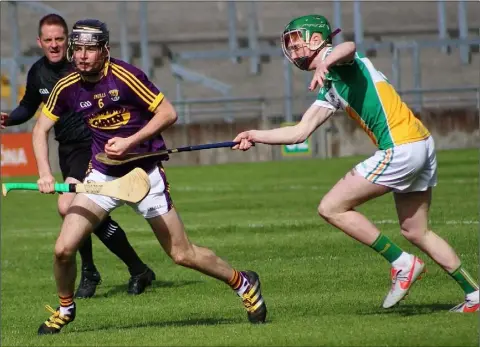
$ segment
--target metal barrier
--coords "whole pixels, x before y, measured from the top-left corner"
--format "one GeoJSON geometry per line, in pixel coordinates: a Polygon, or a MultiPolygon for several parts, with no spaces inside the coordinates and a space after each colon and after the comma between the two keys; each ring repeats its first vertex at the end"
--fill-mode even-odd
{"type": "Polygon", "coordinates": [[[246,119],[251,118],[261,118],[265,117],[266,99],[257,97],[243,98],[222,98],[194,99],[186,99],[173,101],[172,103],[176,108],[177,112],[181,113],[183,117],[179,117],[178,124],[191,124],[208,122],[214,120],[216,121],[221,120],[228,123],[231,123],[240,118],[246,119]]]}
{"type": "Polygon", "coordinates": [[[400,91],[399,93],[404,101],[412,108],[416,110],[421,110],[422,108],[437,107],[472,107],[479,108],[480,100],[480,87],[458,87],[454,88],[419,89],[417,89],[400,91]]]}
{"type": "MultiPolygon", "coordinates": [[[[413,72],[415,95],[416,99],[414,103],[422,105],[422,99],[421,68],[420,60],[421,50],[427,48],[438,48],[440,49],[446,47],[449,52],[452,47],[460,47],[461,56],[465,50],[463,47],[468,47],[469,53],[471,48],[469,47],[480,46],[480,38],[473,38],[471,39],[461,39],[453,40],[449,39],[434,41],[407,41],[393,42],[391,43],[392,55],[392,72],[393,78],[392,82],[397,90],[401,90],[401,74],[400,55],[402,51],[410,51],[412,56],[413,63],[413,72]]],[[[467,61],[470,62],[470,52],[469,55],[467,61]]],[[[470,89],[467,85],[466,90],[470,89]]]]}
{"type": "MultiPolygon", "coordinates": [[[[473,86],[469,87],[436,88],[426,89],[411,89],[398,91],[398,93],[406,104],[414,111],[419,112],[423,109],[428,108],[454,108],[459,107],[474,108],[480,111],[480,86],[473,86]]],[[[307,106],[315,101],[315,97],[309,96],[311,97],[304,98],[307,106]]],[[[301,98],[301,95],[296,97],[292,99],[301,98]]],[[[268,100],[270,103],[271,99],[268,100]]]]}
{"type": "MultiPolygon", "coordinates": [[[[178,113],[182,112],[184,116],[178,119],[177,124],[198,124],[205,123],[210,121],[231,123],[236,120],[243,119],[262,118],[266,117],[266,106],[268,102],[266,99],[257,97],[243,98],[224,98],[189,99],[171,101],[178,113]]],[[[17,126],[9,127],[3,130],[5,132],[31,132],[37,119],[33,118],[25,123],[17,126]]]]}
{"type": "MultiPolygon", "coordinates": [[[[281,118],[286,121],[285,115],[287,102],[286,98],[282,96],[268,98],[255,97],[243,98],[224,98],[188,99],[171,101],[178,113],[182,112],[184,116],[179,118],[177,124],[201,124],[211,122],[222,122],[231,123],[237,120],[256,119],[267,120],[271,118],[281,118]],[[268,109],[275,105],[283,105],[282,112],[272,112],[268,109]]],[[[471,107],[480,111],[480,87],[459,87],[455,88],[446,88],[411,90],[399,91],[400,96],[413,111],[418,112],[425,108],[440,108],[471,107]],[[418,104],[417,95],[422,95],[422,102],[418,104]]],[[[310,94],[293,95],[288,101],[290,105],[295,101],[300,102],[290,116],[290,122],[298,121],[306,110],[316,99],[310,94]]],[[[6,132],[28,132],[32,130],[36,120],[32,119],[28,122],[19,126],[9,127],[2,131],[6,132]]]]}

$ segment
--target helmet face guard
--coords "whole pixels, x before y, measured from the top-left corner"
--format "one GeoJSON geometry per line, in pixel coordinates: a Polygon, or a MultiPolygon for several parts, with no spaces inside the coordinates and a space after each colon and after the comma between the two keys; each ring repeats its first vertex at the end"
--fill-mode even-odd
{"type": "Polygon", "coordinates": [[[332,34],[329,22],[325,17],[318,15],[309,15],[294,19],[286,26],[281,38],[283,52],[289,61],[302,70],[308,70],[311,63],[322,49],[326,46],[332,44],[332,38],[341,31],[337,28],[332,34]],[[310,41],[314,33],[318,33],[322,35],[323,41],[317,45],[310,41]],[[295,58],[292,57],[293,51],[297,51],[302,47],[304,51],[304,56],[295,58]],[[300,47],[290,43],[299,38],[306,42],[300,47]],[[307,49],[315,52],[309,57],[308,53],[307,49]]]}
{"type": "Polygon", "coordinates": [[[69,41],[67,51],[67,58],[71,63],[72,61],[81,75],[88,76],[96,75],[101,72],[110,58],[110,55],[108,47],[109,37],[109,33],[104,23],[96,20],[87,20],[78,21],[78,22],[74,24],[72,31],[69,37],[69,41]],[[102,59],[101,64],[97,67],[89,71],[81,71],[76,65],[74,57],[74,52],[78,46],[98,47],[101,54],[106,51],[106,57],[102,59]]]}
{"type": "Polygon", "coordinates": [[[308,41],[310,41],[310,33],[304,29],[295,29],[295,30],[284,32],[282,36],[282,49],[284,54],[288,60],[300,69],[306,71],[309,67],[312,62],[323,47],[327,44],[327,40],[322,41],[320,44],[314,45],[308,41]],[[303,48],[304,56],[300,57],[293,58],[292,55],[293,51],[297,51],[303,48]],[[300,48],[298,44],[291,44],[291,42],[299,38],[305,42],[300,48]],[[314,51],[314,53],[309,57],[307,49],[314,51]]]}

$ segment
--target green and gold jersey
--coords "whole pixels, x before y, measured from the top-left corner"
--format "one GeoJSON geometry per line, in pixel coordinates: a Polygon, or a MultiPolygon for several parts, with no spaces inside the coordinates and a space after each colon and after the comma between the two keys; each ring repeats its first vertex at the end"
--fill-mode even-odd
{"type": "MultiPolygon", "coordinates": [[[[342,109],[361,126],[373,142],[381,151],[398,145],[421,140],[427,138],[431,134],[403,101],[384,75],[374,67],[369,59],[356,52],[354,60],[349,63],[334,66],[330,68],[324,85],[319,91],[315,104],[336,110],[342,109]]],[[[324,54],[323,59],[331,52],[333,48],[329,48],[324,54]]]]}

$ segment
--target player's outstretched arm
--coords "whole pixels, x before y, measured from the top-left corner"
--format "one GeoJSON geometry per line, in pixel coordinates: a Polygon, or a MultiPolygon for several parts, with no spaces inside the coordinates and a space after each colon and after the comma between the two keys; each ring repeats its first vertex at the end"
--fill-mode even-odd
{"type": "Polygon", "coordinates": [[[39,177],[38,183],[40,192],[45,193],[53,193],[55,180],[52,173],[49,161],[48,150],[48,133],[55,123],[55,121],[48,117],[42,112],[37,121],[33,129],[32,134],[33,147],[38,169],[39,177]]]}
{"type": "Polygon", "coordinates": [[[135,147],[135,146],[148,140],[166,129],[175,123],[178,117],[172,104],[165,98],[164,98],[154,111],[154,115],[147,125],[133,135],[127,138],[122,138],[116,137],[109,140],[105,147],[105,153],[112,158],[119,158],[125,154],[128,153],[129,149],[135,147]]]}
{"type": "Polygon", "coordinates": [[[252,143],[261,143],[274,145],[283,144],[289,144],[302,143],[321,125],[336,111],[325,107],[313,104],[304,114],[300,122],[296,125],[268,130],[251,130],[243,132],[237,135],[234,142],[241,142],[232,149],[248,150],[252,145],[252,143]]]}

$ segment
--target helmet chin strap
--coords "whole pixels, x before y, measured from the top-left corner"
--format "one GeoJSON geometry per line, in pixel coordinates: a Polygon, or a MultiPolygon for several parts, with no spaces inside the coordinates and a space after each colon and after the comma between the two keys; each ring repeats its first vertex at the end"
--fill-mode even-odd
{"type": "MultiPolygon", "coordinates": [[[[110,60],[110,52],[106,46],[105,46],[101,48],[107,52],[107,57],[103,58],[103,62],[100,66],[99,68],[93,70],[87,71],[81,71],[81,70],[77,68],[78,71],[81,76],[86,77],[91,79],[95,79],[95,77],[101,77],[104,71],[105,67],[105,66],[110,60]]],[[[74,65],[76,66],[76,64],[74,61],[74,65]]]]}
{"type": "Polygon", "coordinates": [[[294,62],[296,66],[300,69],[304,71],[308,71],[310,65],[327,43],[327,40],[325,40],[320,43],[316,49],[314,49],[314,53],[311,56],[307,57],[307,56],[294,59],[294,62]]]}
{"type": "Polygon", "coordinates": [[[294,59],[294,62],[296,66],[300,69],[304,71],[308,71],[309,67],[312,62],[316,57],[319,53],[321,49],[317,49],[310,57],[303,57],[294,59]]]}
{"type": "Polygon", "coordinates": [[[322,41],[314,51],[314,53],[309,57],[303,57],[294,59],[294,64],[300,69],[304,71],[308,71],[309,67],[312,62],[320,52],[334,36],[338,34],[341,30],[342,29],[337,29],[329,35],[324,41],[322,41]]]}
{"type": "Polygon", "coordinates": [[[79,72],[81,76],[90,77],[94,77],[99,76],[102,69],[98,70],[92,71],[94,70],[88,71],[81,71],[79,72]]]}

